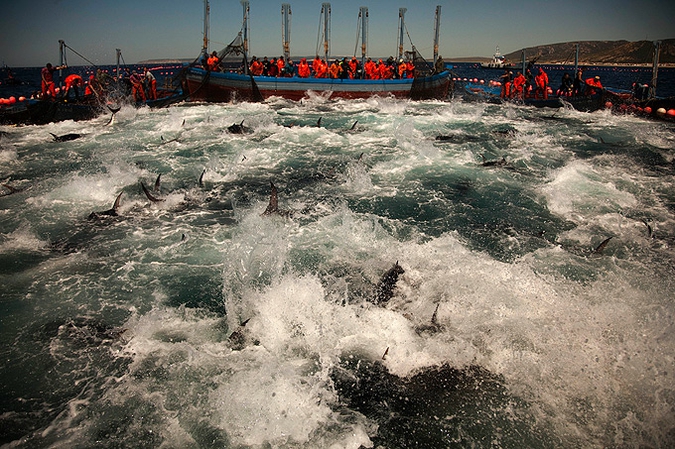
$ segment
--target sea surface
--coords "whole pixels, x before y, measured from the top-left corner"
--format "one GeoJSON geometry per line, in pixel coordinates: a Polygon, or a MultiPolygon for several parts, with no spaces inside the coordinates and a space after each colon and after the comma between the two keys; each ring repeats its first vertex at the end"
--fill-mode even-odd
{"type": "Polygon", "coordinates": [[[419,102],[381,98],[336,102],[314,94],[302,103],[273,99],[261,104],[181,104],[157,110],[124,106],[110,124],[110,113],[89,121],[0,128],[0,369],[0,446],[11,448],[450,448],[670,448],[675,441],[675,124],[630,116],[464,102],[460,98],[419,102]],[[397,263],[402,268],[388,301],[375,304],[382,277],[397,263]],[[265,215],[274,183],[281,214],[265,215]],[[49,135],[81,134],[77,140],[57,142],[49,135]],[[232,134],[227,128],[243,121],[247,134],[232,134]],[[121,194],[117,217],[104,214],[121,194]]]}

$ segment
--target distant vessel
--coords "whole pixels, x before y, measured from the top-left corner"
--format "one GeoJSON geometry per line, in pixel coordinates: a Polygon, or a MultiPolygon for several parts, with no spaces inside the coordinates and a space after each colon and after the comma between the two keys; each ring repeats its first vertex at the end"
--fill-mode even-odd
{"type": "Polygon", "coordinates": [[[481,63],[481,67],[491,69],[512,68],[513,64],[507,62],[504,56],[500,52],[498,47],[496,47],[496,50],[491,61],[489,62],[481,63]]]}
{"type": "MultiPolygon", "coordinates": [[[[335,78],[326,77],[272,76],[253,75],[249,70],[248,47],[248,1],[241,1],[244,8],[244,18],[242,30],[234,41],[218,54],[221,64],[226,67],[224,71],[211,71],[196,61],[185,69],[183,77],[184,89],[192,101],[224,102],[237,101],[261,101],[274,96],[297,101],[309,96],[311,92],[327,98],[366,98],[378,95],[417,100],[446,98],[451,84],[450,71],[442,69],[436,72],[433,66],[421,57],[413,45],[411,51],[405,53],[406,58],[414,63],[414,77],[398,77],[390,79],[366,79],[361,71],[350,72],[349,77],[335,78]],[[228,68],[225,59],[230,55],[237,57],[228,68]]],[[[323,3],[320,25],[324,32],[323,42],[324,60],[329,62],[330,3],[323,3]]],[[[361,34],[361,52],[360,67],[363,68],[366,61],[366,49],[368,9],[362,6],[359,13],[359,30],[361,34]]],[[[287,62],[290,58],[290,27],[286,16],[283,17],[282,34],[284,58],[287,62]]],[[[436,6],[434,61],[438,59],[438,34],[440,23],[440,6],[436,6]]],[[[205,1],[205,23],[203,55],[207,54],[206,45],[208,41],[208,1],[205,1]]],[[[400,32],[399,55],[393,66],[397,68],[396,61],[403,60],[403,32],[400,32]]],[[[404,31],[403,16],[405,9],[401,8],[399,12],[399,29],[404,31]]],[[[351,60],[356,62],[356,54],[351,60]]]]}

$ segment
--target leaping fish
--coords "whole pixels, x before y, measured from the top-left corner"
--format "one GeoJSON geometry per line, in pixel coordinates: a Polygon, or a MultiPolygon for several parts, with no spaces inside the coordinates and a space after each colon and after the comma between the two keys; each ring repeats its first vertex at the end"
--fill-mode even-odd
{"type": "Polygon", "coordinates": [[[270,182],[271,190],[270,199],[268,205],[266,209],[262,214],[263,216],[278,215],[283,217],[287,217],[290,215],[290,211],[284,210],[278,208],[278,192],[276,187],[271,180],[270,182]]]}
{"type": "Polygon", "coordinates": [[[111,209],[105,211],[99,212],[93,212],[87,217],[91,220],[99,219],[105,216],[118,216],[119,214],[118,212],[120,205],[123,192],[121,192],[117,197],[111,209]]]}
{"type": "Polygon", "coordinates": [[[603,251],[609,242],[613,237],[614,236],[610,236],[602,242],[593,250],[592,254],[596,255],[600,255],[603,251]]]}
{"type": "Polygon", "coordinates": [[[157,198],[153,196],[141,180],[141,186],[143,191],[148,199],[152,202],[162,202],[166,200],[158,198],[157,198]]]}

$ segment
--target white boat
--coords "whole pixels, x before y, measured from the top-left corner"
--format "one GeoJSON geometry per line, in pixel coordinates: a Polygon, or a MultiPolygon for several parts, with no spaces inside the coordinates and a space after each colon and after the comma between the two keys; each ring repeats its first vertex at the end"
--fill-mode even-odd
{"type": "Polygon", "coordinates": [[[495,69],[510,68],[514,66],[510,63],[506,62],[505,58],[500,52],[498,47],[496,47],[496,50],[491,61],[487,62],[481,63],[481,67],[484,68],[495,69]]]}

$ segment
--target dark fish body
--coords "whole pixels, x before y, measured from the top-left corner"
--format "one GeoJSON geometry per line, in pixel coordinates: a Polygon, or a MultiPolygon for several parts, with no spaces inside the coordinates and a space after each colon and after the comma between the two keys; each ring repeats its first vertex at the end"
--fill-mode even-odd
{"type": "Polygon", "coordinates": [[[392,268],[387,271],[377,285],[376,294],[373,302],[377,305],[382,305],[387,303],[393,296],[394,291],[399,276],[405,272],[403,268],[396,262],[392,268]]]}
{"type": "Polygon", "coordinates": [[[53,137],[55,141],[60,142],[69,141],[77,139],[81,137],[81,135],[76,133],[71,133],[59,136],[56,135],[52,133],[50,133],[53,137]]]}
{"type": "Polygon", "coordinates": [[[243,125],[244,121],[243,121],[239,124],[233,124],[227,128],[229,133],[234,134],[243,134],[252,132],[251,128],[247,127],[243,125]]]}

